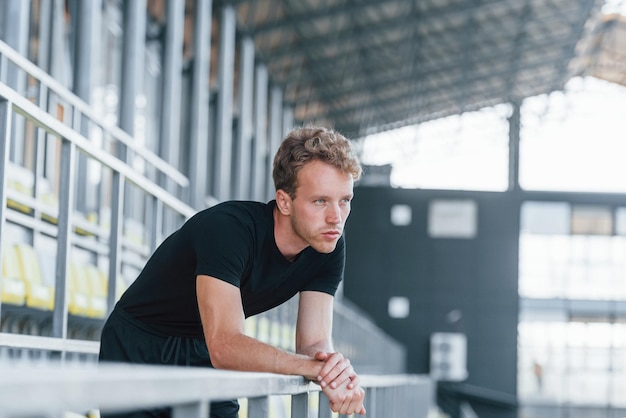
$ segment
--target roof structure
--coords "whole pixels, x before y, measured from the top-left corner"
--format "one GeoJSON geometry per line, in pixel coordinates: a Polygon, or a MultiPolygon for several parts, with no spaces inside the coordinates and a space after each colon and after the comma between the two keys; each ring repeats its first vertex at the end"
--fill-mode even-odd
{"type": "Polygon", "coordinates": [[[267,63],[273,81],[282,86],[287,101],[293,104],[296,121],[324,123],[354,138],[436,118],[562,89],[571,76],[591,74],[590,67],[598,62],[606,32],[617,27],[601,15],[603,0],[249,0],[236,2],[239,29],[253,35],[258,57],[267,63]]]}

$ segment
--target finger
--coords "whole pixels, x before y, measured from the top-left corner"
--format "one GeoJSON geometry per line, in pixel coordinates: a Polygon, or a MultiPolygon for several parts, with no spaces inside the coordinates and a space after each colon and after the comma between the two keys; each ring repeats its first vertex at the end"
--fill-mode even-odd
{"type": "Polygon", "coordinates": [[[341,353],[327,353],[326,352],[327,356],[325,360],[325,364],[322,369],[322,373],[326,374],[330,372],[330,370],[346,360],[341,353]]]}
{"type": "Polygon", "coordinates": [[[363,404],[364,400],[364,396],[365,392],[360,388],[355,390],[355,395],[352,399],[352,403],[348,413],[351,414],[361,414],[361,415],[365,414],[365,409],[363,404]]]}
{"type": "MultiPolygon", "coordinates": [[[[348,389],[352,389],[354,387],[350,387],[351,381],[351,376],[355,375],[352,367],[350,367],[345,369],[336,376],[329,384],[331,388],[336,388],[345,383],[349,384],[348,385],[348,389]]],[[[327,374],[327,376],[324,380],[328,381],[330,378],[327,374]]]]}
{"type": "Polygon", "coordinates": [[[361,389],[357,389],[356,391],[355,389],[354,395],[351,399],[347,413],[348,415],[357,413],[361,413],[359,412],[364,409],[363,404],[364,397],[364,393],[361,389]]]}
{"type": "Polygon", "coordinates": [[[348,388],[351,389],[353,389],[360,385],[360,380],[359,376],[355,373],[353,373],[350,377],[350,383],[348,384],[348,388]]]}
{"type": "Polygon", "coordinates": [[[318,379],[323,387],[324,387],[337,377],[343,370],[346,366],[342,355],[337,353],[331,353],[325,361],[320,371],[318,379]]]}
{"type": "Polygon", "coordinates": [[[330,353],[319,351],[315,353],[314,357],[316,360],[324,362],[318,374],[317,379],[318,383],[324,388],[330,381],[323,381],[327,374],[330,369],[335,365],[338,360],[337,356],[334,356],[335,353],[330,353]]]}
{"type": "Polygon", "coordinates": [[[352,368],[349,360],[344,358],[340,353],[332,353],[326,361],[320,372],[320,375],[322,379],[324,384],[322,386],[329,384],[340,376],[347,368],[348,374],[341,379],[340,383],[349,378],[354,372],[352,368]]]}
{"type": "Polygon", "coordinates": [[[358,387],[358,388],[348,391],[344,399],[344,402],[341,408],[342,413],[346,415],[351,415],[360,412],[363,408],[364,392],[362,388],[358,387]]]}

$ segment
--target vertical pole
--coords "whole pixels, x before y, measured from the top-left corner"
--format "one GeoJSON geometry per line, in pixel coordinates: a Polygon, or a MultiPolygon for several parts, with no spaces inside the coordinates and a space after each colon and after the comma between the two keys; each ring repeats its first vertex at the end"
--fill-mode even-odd
{"type": "MultiPolygon", "coordinates": [[[[87,103],[91,103],[92,83],[94,68],[94,52],[99,50],[99,12],[101,8],[101,1],[97,0],[84,2],[75,0],[74,4],[77,12],[73,25],[76,32],[74,47],[74,69],[73,92],[87,103]]],[[[88,160],[86,156],[78,154],[77,163],[77,193],[85,197],[77,200],[76,204],[79,211],[85,213],[91,208],[97,207],[97,188],[87,186],[89,181],[88,170],[88,160]]],[[[86,138],[90,138],[88,119],[77,111],[73,121],[73,128],[86,138]]]]}
{"type": "Polygon", "coordinates": [[[331,418],[332,416],[332,412],[330,408],[330,405],[328,397],[322,392],[320,390],[319,395],[319,407],[318,405],[319,414],[318,412],[319,418],[331,418]]]}
{"type": "Polygon", "coordinates": [[[513,111],[509,119],[509,174],[508,191],[516,191],[520,190],[519,175],[519,152],[521,121],[521,114],[519,101],[514,103],[512,103],[513,111]]]}
{"type": "MultiPolygon", "coordinates": [[[[2,251],[3,241],[1,238],[5,227],[7,204],[7,167],[9,163],[10,148],[11,142],[11,130],[12,114],[11,103],[4,98],[0,97],[0,185],[0,264],[2,261],[2,251]]],[[[2,291],[2,282],[0,279],[0,295],[2,291]]],[[[2,305],[0,301],[0,320],[1,318],[1,309],[2,305]]]]}
{"type": "Polygon", "coordinates": [[[217,110],[216,133],[216,163],[215,194],[217,199],[221,201],[228,200],[230,196],[232,151],[232,122],[233,100],[233,77],[235,45],[236,15],[234,4],[224,4],[221,13],[220,32],[219,69],[218,67],[219,87],[217,110]]]}
{"type": "MultiPolygon", "coordinates": [[[[4,19],[3,26],[4,28],[3,39],[7,44],[23,56],[28,56],[28,41],[29,19],[31,2],[27,1],[9,1],[3,4],[5,14],[0,19],[4,19]]],[[[4,68],[6,79],[6,84],[21,94],[25,94],[26,86],[26,73],[15,66],[11,66],[4,68]]],[[[14,162],[22,163],[24,143],[22,139],[24,134],[24,121],[16,119],[12,132],[13,137],[20,140],[15,141],[14,146],[11,150],[14,162]]]]}
{"type": "MultiPolygon", "coordinates": [[[[127,0],[122,3],[123,21],[122,49],[121,60],[120,89],[119,93],[120,99],[118,113],[119,127],[131,136],[135,136],[136,104],[137,97],[142,90],[142,83],[145,76],[145,62],[146,14],[146,0],[127,0]]],[[[129,217],[142,216],[140,200],[137,190],[124,187],[124,194],[120,196],[123,202],[122,206],[129,217]]],[[[130,163],[133,157],[124,144],[117,142],[115,145],[118,158],[126,163],[130,163]]]]}
{"type": "Polygon", "coordinates": [[[194,55],[190,110],[190,172],[189,176],[191,181],[190,203],[196,210],[205,207],[205,198],[207,194],[207,160],[209,145],[209,92],[210,54],[212,15],[212,0],[196,0],[194,4],[195,9],[194,32],[194,55]]]}
{"type": "MultiPolygon", "coordinates": [[[[130,135],[134,136],[134,128],[136,108],[136,100],[144,75],[145,49],[146,23],[146,0],[128,0],[123,3],[123,34],[120,87],[119,127],[130,135]]],[[[122,160],[127,162],[126,149],[118,149],[118,157],[122,160]]]]}
{"type": "Polygon", "coordinates": [[[248,398],[248,418],[269,418],[269,401],[268,397],[259,397],[255,398],[248,398]]]}
{"type": "Polygon", "coordinates": [[[209,406],[207,402],[198,402],[192,403],[179,405],[175,405],[172,409],[172,418],[205,418],[209,416],[209,406]]]}
{"type": "Polygon", "coordinates": [[[262,64],[258,64],[255,73],[255,85],[254,130],[254,143],[252,165],[253,198],[258,201],[265,200],[266,195],[264,188],[266,181],[267,171],[266,166],[273,163],[268,157],[267,132],[268,92],[268,70],[266,66],[262,64]]]}
{"type": "Polygon", "coordinates": [[[308,412],[309,396],[308,392],[297,394],[298,395],[293,395],[291,401],[291,418],[308,418],[308,412]]]}
{"type": "Polygon", "coordinates": [[[112,179],[111,213],[110,226],[109,253],[108,285],[107,302],[107,309],[109,314],[113,310],[117,297],[117,279],[121,272],[121,263],[123,224],[125,178],[118,172],[113,172],[112,179]]]}
{"type": "Polygon", "coordinates": [[[272,160],[280,144],[282,137],[282,132],[283,128],[282,119],[283,114],[282,107],[282,89],[276,85],[272,87],[270,94],[270,116],[269,139],[269,147],[268,154],[270,163],[268,169],[266,189],[266,198],[270,198],[273,196],[274,190],[272,178],[272,160]]]}
{"type": "Polygon", "coordinates": [[[241,53],[239,76],[239,110],[237,147],[236,164],[234,172],[235,173],[234,192],[236,198],[241,199],[249,198],[251,189],[250,184],[251,147],[253,132],[253,92],[254,70],[254,42],[252,38],[246,37],[241,42],[240,55],[241,53]]]}
{"type": "MultiPolygon", "coordinates": [[[[181,141],[180,136],[182,76],[183,66],[183,43],[185,0],[171,0],[166,2],[166,11],[165,52],[163,58],[163,98],[161,120],[161,147],[163,156],[173,167],[180,168],[180,159],[181,141]]],[[[166,212],[164,216],[164,230],[171,233],[178,223],[173,212],[166,212]]],[[[166,190],[175,196],[180,197],[175,183],[168,177],[162,174],[162,184],[166,190]]]]}
{"type": "Polygon", "coordinates": [[[61,150],[60,173],[58,227],[54,306],[52,328],[52,337],[65,339],[67,335],[67,315],[68,311],[67,300],[67,279],[69,268],[71,245],[73,207],[76,177],[75,172],[76,149],[74,144],[65,138],[61,138],[61,150]]]}
{"type": "Polygon", "coordinates": [[[366,391],[365,396],[365,406],[364,404],[368,416],[372,416],[373,417],[377,415],[375,415],[376,407],[376,389],[374,388],[366,388],[365,391],[366,391]]]}
{"type": "Polygon", "coordinates": [[[282,121],[283,125],[282,130],[282,137],[284,137],[293,129],[294,125],[294,111],[293,107],[289,106],[285,106],[283,110],[283,114],[282,121]]]}
{"type": "MultiPolygon", "coordinates": [[[[183,64],[182,60],[185,0],[171,0],[165,2],[167,23],[166,28],[163,61],[162,105],[160,126],[161,130],[160,146],[163,158],[175,167],[179,167],[180,145],[180,125],[182,70],[183,64]]],[[[175,193],[175,184],[168,178],[161,174],[162,184],[169,192],[175,193]]]]}
{"type": "Polygon", "coordinates": [[[163,228],[164,206],[162,201],[155,197],[153,197],[151,217],[151,229],[152,233],[150,239],[150,251],[154,252],[162,240],[163,228]]]}

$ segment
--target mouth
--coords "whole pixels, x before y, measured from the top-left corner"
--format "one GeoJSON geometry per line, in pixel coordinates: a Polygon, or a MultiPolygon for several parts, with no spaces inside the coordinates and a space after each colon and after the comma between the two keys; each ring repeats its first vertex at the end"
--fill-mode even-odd
{"type": "Polygon", "coordinates": [[[342,232],[333,230],[334,231],[329,231],[322,233],[322,235],[325,239],[330,240],[337,240],[341,235],[341,233],[342,232]]]}

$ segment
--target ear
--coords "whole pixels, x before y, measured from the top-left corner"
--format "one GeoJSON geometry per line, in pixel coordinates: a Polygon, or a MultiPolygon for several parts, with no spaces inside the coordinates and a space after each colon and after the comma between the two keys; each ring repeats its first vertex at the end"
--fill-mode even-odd
{"type": "Polygon", "coordinates": [[[277,207],[281,214],[286,215],[290,215],[291,211],[292,200],[288,193],[281,189],[276,191],[276,201],[277,207]]]}

